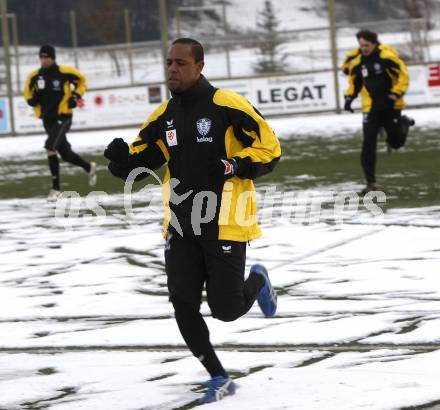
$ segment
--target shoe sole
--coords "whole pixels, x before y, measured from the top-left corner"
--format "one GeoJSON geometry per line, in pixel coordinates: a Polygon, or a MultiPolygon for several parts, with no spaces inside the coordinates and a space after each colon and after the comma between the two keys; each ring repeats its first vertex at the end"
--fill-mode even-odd
{"type": "Polygon", "coordinates": [[[95,162],[91,162],[91,170],[89,174],[89,178],[88,183],[89,181],[89,186],[95,186],[97,183],[96,165],[96,163],[95,162]]]}

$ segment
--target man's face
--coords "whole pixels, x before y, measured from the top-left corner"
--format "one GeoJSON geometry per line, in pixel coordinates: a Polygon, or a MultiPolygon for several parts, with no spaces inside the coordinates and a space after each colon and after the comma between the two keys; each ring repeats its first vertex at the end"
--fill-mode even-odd
{"type": "Polygon", "coordinates": [[[196,83],[199,78],[204,65],[203,61],[196,62],[192,53],[192,49],[191,45],[178,43],[171,46],[169,50],[167,58],[168,76],[167,81],[169,90],[176,93],[180,93],[188,89],[196,83]]]}
{"type": "Polygon", "coordinates": [[[369,41],[361,37],[358,41],[361,52],[364,56],[369,56],[375,49],[377,45],[378,44],[369,41]]]}
{"type": "Polygon", "coordinates": [[[44,55],[40,55],[40,59],[41,67],[45,69],[46,69],[53,65],[55,61],[55,60],[50,57],[44,55]]]}

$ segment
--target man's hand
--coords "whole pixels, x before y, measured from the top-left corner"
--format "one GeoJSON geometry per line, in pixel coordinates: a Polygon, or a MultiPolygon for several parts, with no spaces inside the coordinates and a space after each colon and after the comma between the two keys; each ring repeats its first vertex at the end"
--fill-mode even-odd
{"type": "Polygon", "coordinates": [[[400,98],[400,95],[399,95],[395,93],[389,93],[385,102],[385,108],[390,109],[394,109],[395,102],[400,98]]]}
{"type": "Polygon", "coordinates": [[[32,98],[28,100],[27,101],[28,105],[32,107],[34,107],[38,104],[40,103],[42,95],[42,91],[38,90],[34,92],[32,98]]]}
{"type": "Polygon", "coordinates": [[[115,138],[107,147],[104,152],[104,156],[111,161],[121,164],[124,164],[128,162],[129,154],[129,147],[127,143],[121,138],[115,138]]]}
{"type": "Polygon", "coordinates": [[[351,107],[352,101],[353,103],[354,98],[349,96],[345,96],[344,110],[349,112],[354,113],[354,111],[351,107]]]}
{"type": "Polygon", "coordinates": [[[212,179],[220,184],[237,174],[238,168],[238,162],[233,158],[228,159],[222,159],[216,160],[211,164],[210,173],[212,179]]]}
{"type": "Polygon", "coordinates": [[[72,93],[68,100],[68,107],[71,108],[75,108],[77,107],[78,99],[80,99],[80,96],[78,94],[74,93],[72,93]]]}

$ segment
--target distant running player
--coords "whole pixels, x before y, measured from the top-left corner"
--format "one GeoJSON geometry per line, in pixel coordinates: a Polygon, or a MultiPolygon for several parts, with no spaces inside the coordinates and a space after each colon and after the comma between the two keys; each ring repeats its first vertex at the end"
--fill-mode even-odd
{"type": "Polygon", "coordinates": [[[344,110],[352,112],[351,104],[361,91],[363,117],[363,142],[361,156],[361,162],[367,184],[362,193],[377,190],[375,170],[377,141],[379,131],[382,127],[385,129],[389,146],[395,149],[402,147],[406,141],[410,126],[414,125],[414,120],[400,114],[404,104],[403,96],[408,89],[409,79],[407,68],[394,49],[380,45],[377,34],[368,30],[361,30],[356,34],[359,44],[360,52],[351,59],[347,56],[346,65],[342,68],[348,71],[349,79],[349,87],[346,92],[344,110]]]}
{"type": "Polygon", "coordinates": [[[39,52],[41,67],[31,72],[26,81],[24,95],[28,104],[33,107],[37,118],[42,118],[47,137],[44,147],[47,153],[49,166],[52,177],[52,188],[49,193],[48,200],[52,201],[57,199],[60,194],[60,181],[58,152],[64,161],[81,167],[88,173],[89,185],[94,186],[97,180],[96,171],[96,163],[83,160],[78,154],[72,151],[71,146],[66,137],[71,125],[73,109],[77,107],[77,102],[86,91],[86,79],[79,71],[72,67],[57,65],[55,61],[55,48],[49,45],[43,45],[39,52]]]}

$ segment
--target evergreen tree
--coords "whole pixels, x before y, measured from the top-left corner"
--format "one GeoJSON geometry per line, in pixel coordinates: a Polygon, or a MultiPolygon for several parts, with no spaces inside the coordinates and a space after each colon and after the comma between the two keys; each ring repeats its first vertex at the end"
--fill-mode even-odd
{"type": "Polygon", "coordinates": [[[283,42],[278,33],[278,27],[280,22],[277,18],[271,1],[267,0],[264,5],[264,9],[260,13],[260,20],[258,21],[257,26],[260,30],[259,40],[258,45],[260,57],[255,66],[255,71],[259,73],[270,73],[281,72],[285,70],[286,64],[284,62],[287,56],[279,52],[279,47],[283,42]]]}

